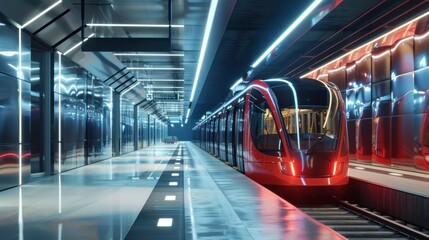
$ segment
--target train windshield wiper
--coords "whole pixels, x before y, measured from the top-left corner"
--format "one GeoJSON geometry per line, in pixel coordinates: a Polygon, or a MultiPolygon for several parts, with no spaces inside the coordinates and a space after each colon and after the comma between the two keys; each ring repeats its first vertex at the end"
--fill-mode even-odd
{"type": "Polygon", "coordinates": [[[312,146],[306,151],[306,155],[310,154],[313,150],[316,145],[324,138],[329,131],[333,131],[330,129],[326,129],[326,130],[320,138],[316,140],[312,146]]]}

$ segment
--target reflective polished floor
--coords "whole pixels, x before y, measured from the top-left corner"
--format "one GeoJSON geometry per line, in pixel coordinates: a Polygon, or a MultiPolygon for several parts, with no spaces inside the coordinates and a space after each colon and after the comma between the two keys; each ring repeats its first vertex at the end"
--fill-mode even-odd
{"type": "Polygon", "coordinates": [[[176,145],[160,145],[107,160],[49,177],[45,177],[22,186],[0,192],[0,239],[123,239],[141,210],[164,168],[167,160],[172,155],[176,145]]]}
{"type": "Polygon", "coordinates": [[[161,144],[128,154],[69,171],[55,176],[41,178],[25,185],[0,192],[0,239],[217,239],[343,239],[340,235],[312,219],[295,207],[215,158],[200,149],[190,142],[171,144],[161,144]],[[164,195],[169,187],[173,188],[182,186],[184,204],[181,204],[183,224],[177,225],[176,218],[164,218],[148,219],[156,214],[163,201],[173,201],[178,200],[170,194],[164,195]],[[159,228],[164,230],[165,235],[151,235],[152,231],[132,231],[140,225],[154,229],[159,228]],[[163,175],[177,176],[179,169],[183,175],[178,182],[167,182],[163,185],[163,175]],[[180,236],[169,233],[167,228],[180,228],[180,236]],[[160,186],[160,194],[164,194],[160,200],[152,198],[160,186]],[[149,206],[151,214],[144,213],[149,206]],[[131,238],[128,234],[132,232],[137,233],[131,238]]]}

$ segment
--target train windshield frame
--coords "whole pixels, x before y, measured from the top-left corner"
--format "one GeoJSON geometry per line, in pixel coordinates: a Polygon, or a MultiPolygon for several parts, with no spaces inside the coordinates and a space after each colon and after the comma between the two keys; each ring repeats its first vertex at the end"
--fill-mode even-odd
{"type": "Polygon", "coordinates": [[[308,79],[274,79],[264,81],[269,85],[277,100],[278,113],[281,113],[281,118],[286,133],[285,135],[291,149],[297,151],[307,151],[307,153],[311,151],[334,151],[338,149],[341,130],[342,113],[341,102],[341,97],[336,88],[327,83],[318,80],[308,79]]]}

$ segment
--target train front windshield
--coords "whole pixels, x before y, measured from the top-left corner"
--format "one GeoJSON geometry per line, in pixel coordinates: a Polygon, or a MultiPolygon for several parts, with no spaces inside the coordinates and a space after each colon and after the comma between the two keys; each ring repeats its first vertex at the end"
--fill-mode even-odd
{"type": "Polygon", "coordinates": [[[267,80],[277,98],[279,110],[281,113],[284,125],[291,148],[295,150],[304,150],[308,151],[319,150],[328,151],[338,149],[340,132],[341,114],[341,105],[340,107],[341,97],[334,87],[330,86],[326,83],[315,80],[307,79],[296,81],[280,80],[267,80]]]}

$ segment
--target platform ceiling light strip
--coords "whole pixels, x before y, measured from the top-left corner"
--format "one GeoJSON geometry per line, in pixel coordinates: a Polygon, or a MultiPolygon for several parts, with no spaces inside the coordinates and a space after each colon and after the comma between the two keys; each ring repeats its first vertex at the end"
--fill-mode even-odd
{"type": "Polygon", "coordinates": [[[138,81],[143,82],[184,82],[184,79],[137,79],[138,81]]]}
{"type": "Polygon", "coordinates": [[[78,43],[64,53],[63,55],[66,55],[82,44],[82,43],[86,41],[90,38],[94,36],[95,35],[94,33],[90,35],[82,41],[78,43]]]}
{"type": "Polygon", "coordinates": [[[31,19],[22,25],[21,28],[24,28],[33,22],[46,13],[55,7],[63,1],[61,0],[58,1],[40,13],[36,16],[31,19]]]}
{"type": "Polygon", "coordinates": [[[302,75],[301,78],[311,74],[316,71],[327,66],[336,61],[337,61],[342,58],[359,49],[363,46],[367,44],[371,44],[377,41],[382,38],[383,38],[396,31],[420,19],[429,15],[429,11],[412,20],[403,24],[384,34],[366,43],[361,45],[333,60],[317,68],[312,71],[302,75]]]}
{"type": "Polygon", "coordinates": [[[290,25],[274,43],[250,66],[254,68],[260,64],[272,51],[275,48],[296,28],[318,5],[323,1],[321,0],[316,0],[290,25]]]}
{"type": "Polygon", "coordinates": [[[230,90],[232,90],[242,82],[242,78],[238,79],[230,88],[230,90]]]}
{"type": "Polygon", "coordinates": [[[120,94],[121,96],[128,92],[134,88],[139,85],[140,82],[137,82],[129,88],[127,90],[120,94]]]}
{"type": "Polygon", "coordinates": [[[183,94],[183,90],[169,90],[171,91],[165,90],[166,91],[162,90],[153,90],[147,89],[148,92],[163,93],[174,93],[183,94]]]}
{"type": "Polygon", "coordinates": [[[199,59],[195,76],[192,90],[190,98],[190,102],[192,102],[196,89],[199,80],[199,76],[201,72],[202,64],[203,63],[207,47],[208,41],[210,36],[211,30],[213,23],[217,6],[218,2],[218,0],[212,0],[211,3],[209,12],[207,22],[205,29],[202,45],[200,53],[199,59]]]}
{"type": "Polygon", "coordinates": [[[159,67],[127,67],[127,69],[132,70],[178,70],[183,71],[186,69],[182,68],[168,67],[163,68],[159,67]]]}
{"type": "MultiPolygon", "coordinates": [[[[202,45],[198,62],[197,67],[190,98],[190,104],[192,103],[198,83],[200,74],[206,51],[207,46],[214,20],[217,7],[218,3],[218,0],[212,0],[210,6],[209,12],[205,29],[202,45]]],[[[187,112],[185,123],[187,123],[190,112],[190,107],[187,112]]]]}
{"type": "MultiPolygon", "coordinates": [[[[92,27],[131,27],[156,28],[168,28],[170,25],[166,24],[112,24],[94,23],[88,23],[87,26],[92,27]]],[[[184,25],[171,25],[172,29],[173,28],[184,28],[184,25]]]]}
{"type": "Polygon", "coordinates": [[[165,57],[172,56],[182,57],[185,55],[182,53],[114,53],[115,56],[149,56],[158,57],[162,57],[167,56],[165,57]]]}
{"type": "Polygon", "coordinates": [[[153,87],[145,86],[151,89],[164,89],[173,88],[182,89],[185,87],[177,86],[159,86],[153,87]]]}

